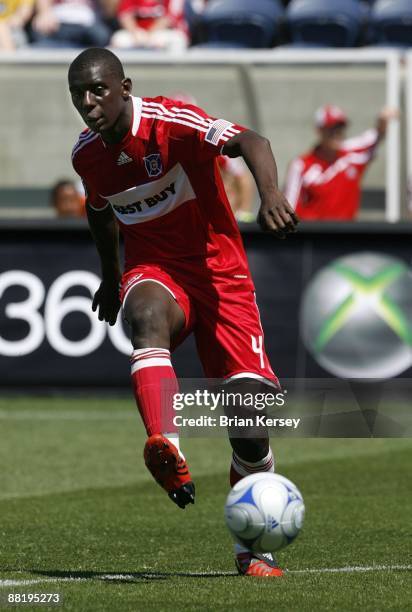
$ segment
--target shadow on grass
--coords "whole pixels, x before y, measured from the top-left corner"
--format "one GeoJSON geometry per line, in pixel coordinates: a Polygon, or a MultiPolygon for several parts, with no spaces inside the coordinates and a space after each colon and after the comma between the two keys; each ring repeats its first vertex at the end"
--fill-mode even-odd
{"type": "Polygon", "coordinates": [[[124,583],[145,582],[155,580],[165,580],[176,577],[193,578],[218,578],[223,577],[238,576],[238,572],[226,572],[222,571],[210,572],[160,572],[148,570],[149,571],[129,572],[106,572],[84,571],[43,570],[39,570],[31,569],[30,573],[38,576],[42,576],[63,581],[76,581],[97,580],[114,583],[124,583]]]}

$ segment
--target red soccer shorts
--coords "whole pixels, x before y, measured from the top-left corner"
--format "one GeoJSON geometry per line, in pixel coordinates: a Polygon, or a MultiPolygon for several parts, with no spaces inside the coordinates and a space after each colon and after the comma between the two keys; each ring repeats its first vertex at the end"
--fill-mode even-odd
{"type": "Polygon", "coordinates": [[[141,283],[151,281],[160,284],[171,294],[185,314],[185,327],[172,348],[176,348],[189,333],[194,333],[200,360],[207,378],[230,378],[250,374],[254,377],[266,379],[278,385],[278,380],[271,367],[264,346],[264,337],[254,292],[250,287],[250,281],[223,275],[213,277],[210,271],[203,271],[194,266],[176,269],[171,266],[139,265],[123,275],[120,297],[123,305],[128,298],[130,290],[141,283]]]}

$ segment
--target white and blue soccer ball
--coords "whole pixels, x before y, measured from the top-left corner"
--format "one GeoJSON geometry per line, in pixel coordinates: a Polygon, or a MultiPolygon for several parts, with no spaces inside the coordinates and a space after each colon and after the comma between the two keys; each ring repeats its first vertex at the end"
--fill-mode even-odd
{"type": "Polygon", "coordinates": [[[260,473],[246,476],[234,486],[227,497],[225,508],[225,518],[227,526],[232,535],[237,542],[256,552],[273,552],[285,547],[295,539],[302,527],[304,518],[305,508],[302,495],[296,485],[286,478],[278,474],[268,473],[260,473]]]}

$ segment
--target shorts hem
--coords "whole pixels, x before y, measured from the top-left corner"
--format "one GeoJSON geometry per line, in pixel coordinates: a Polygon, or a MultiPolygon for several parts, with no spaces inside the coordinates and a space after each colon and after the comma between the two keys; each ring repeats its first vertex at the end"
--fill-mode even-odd
{"type": "Polygon", "coordinates": [[[152,282],[160,285],[167,290],[169,294],[173,297],[176,302],[178,302],[176,296],[169,287],[160,281],[155,279],[147,278],[143,279],[140,279],[130,285],[127,289],[123,297],[122,304],[122,306],[123,310],[128,296],[131,290],[138,285],[147,282],[152,282]]]}
{"type": "Polygon", "coordinates": [[[268,385],[274,387],[279,390],[280,386],[279,382],[276,376],[270,378],[261,374],[254,372],[245,371],[237,372],[236,373],[230,374],[224,377],[224,385],[230,382],[233,380],[237,380],[242,378],[246,378],[259,380],[268,385]]]}

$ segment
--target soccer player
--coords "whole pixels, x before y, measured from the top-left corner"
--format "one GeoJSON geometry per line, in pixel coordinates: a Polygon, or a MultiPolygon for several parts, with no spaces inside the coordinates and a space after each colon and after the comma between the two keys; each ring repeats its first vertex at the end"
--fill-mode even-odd
{"type": "MultiPolygon", "coordinates": [[[[210,117],[198,107],[161,97],[151,98],[132,97],[132,83],[125,75],[119,59],[108,50],[91,48],[80,53],[70,66],[68,77],[73,104],[87,125],[73,150],[73,165],[85,184],[89,225],[101,260],[102,281],[92,304],[101,320],[115,324],[120,305],[131,328],[132,345],[131,372],[135,398],[148,435],[144,451],[145,463],[156,480],[180,508],[194,502],[195,489],[172,419],[171,395],[179,389],[171,361],[171,352],[189,333],[194,332],[198,351],[206,377],[224,379],[226,384],[240,385],[243,380],[254,386],[266,385],[278,388],[278,381],[268,361],[251,278],[239,231],[224,191],[215,159],[222,153],[231,157],[242,156],[253,174],[261,199],[259,221],[262,228],[282,238],[295,229],[298,219],[277,186],[277,170],[268,139],[229,121],[210,117]],[[119,261],[118,226],[125,239],[125,268],[122,275],[119,261]],[[169,406],[168,415],[162,414],[165,401],[169,406]]],[[[247,474],[274,470],[274,462],[266,430],[258,437],[230,437],[233,450],[230,479],[232,485],[247,474]]],[[[241,574],[276,576],[283,574],[271,556],[260,556],[236,545],[236,563],[241,574]]]]}
{"type": "Polygon", "coordinates": [[[380,113],[376,122],[376,127],[367,130],[359,136],[346,139],[347,117],[343,110],[336,106],[327,105],[319,108],[315,115],[315,125],[318,136],[318,142],[309,152],[297,158],[290,164],[286,179],[285,194],[301,220],[352,220],[356,217],[359,206],[361,182],[366,169],[373,159],[377,146],[384,138],[389,120],[397,118],[398,114],[395,109],[384,108],[380,113]]]}

